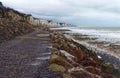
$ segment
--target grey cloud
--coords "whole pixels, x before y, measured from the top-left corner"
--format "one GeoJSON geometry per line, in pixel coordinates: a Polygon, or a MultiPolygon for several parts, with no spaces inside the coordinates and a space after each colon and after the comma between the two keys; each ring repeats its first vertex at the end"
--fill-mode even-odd
{"type": "Polygon", "coordinates": [[[120,1],[118,0],[10,0],[1,0],[5,5],[13,8],[19,10],[19,11],[33,14],[36,18],[37,17],[48,19],[51,19],[55,21],[65,21],[65,22],[74,24],[79,25],[92,26],[92,25],[96,26],[100,26],[100,25],[104,26],[109,25],[109,26],[113,25],[120,26],[119,19],[120,21],[120,1]]]}

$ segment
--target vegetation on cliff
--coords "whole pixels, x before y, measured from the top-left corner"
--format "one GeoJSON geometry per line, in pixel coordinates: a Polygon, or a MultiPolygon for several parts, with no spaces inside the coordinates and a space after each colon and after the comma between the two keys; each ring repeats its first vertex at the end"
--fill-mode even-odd
{"type": "Polygon", "coordinates": [[[28,21],[23,18],[25,18],[25,14],[19,12],[9,8],[3,7],[5,6],[0,6],[0,43],[4,41],[9,40],[16,37],[17,36],[25,34],[30,32],[34,30],[32,25],[31,24],[27,22],[28,21]]]}
{"type": "Polygon", "coordinates": [[[17,21],[17,22],[3,19],[3,20],[0,21],[0,43],[4,41],[9,40],[16,37],[17,36],[25,34],[33,31],[33,29],[32,25],[28,24],[29,23],[21,22],[17,21]]]}

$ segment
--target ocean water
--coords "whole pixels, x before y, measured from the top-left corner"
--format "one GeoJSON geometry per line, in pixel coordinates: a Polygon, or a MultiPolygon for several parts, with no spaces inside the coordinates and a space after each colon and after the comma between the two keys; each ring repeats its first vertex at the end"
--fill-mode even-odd
{"type": "Polygon", "coordinates": [[[65,27],[61,29],[67,29],[71,30],[72,33],[77,33],[82,35],[86,35],[90,37],[91,38],[97,38],[97,41],[103,41],[115,44],[120,45],[120,28],[118,27],[119,28],[115,27],[65,27]]]}

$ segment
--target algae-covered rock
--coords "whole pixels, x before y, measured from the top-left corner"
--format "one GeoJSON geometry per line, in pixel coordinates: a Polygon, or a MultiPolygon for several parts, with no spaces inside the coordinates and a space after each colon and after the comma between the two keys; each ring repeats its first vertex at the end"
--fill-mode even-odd
{"type": "Polygon", "coordinates": [[[73,78],[71,75],[67,74],[63,74],[63,78],[73,78]]]}
{"type": "Polygon", "coordinates": [[[112,74],[114,71],[115,70],[113,64],[112,64],[108,62],[106,62],[104,61],[102,65],[102,71],[106,73],[112,74]]]}
{"type": "Polygon", "coordinates": [[[73,66],[65,59],[55,54],[52,54],[50,62],[50,64],[54,64],[53,63],[64,66],[64,67],[69,68],[73,66]]]}
{"type": "Polygon", "coordinates": [[[101,78],[99,75],[93,74],[87,71],[81,67],[77,67],[75,68],[69,69],[69,73],[73,76],[75,77],[73,78],[101,78]]]}
{"type": "Polygon", "coordinates": [[[90,50],[84,46],[77,43],[71,40],[64,38],[64,36],[59,33],[58,35],[56,31],[54,35],[52,35],[54,41],[53,42],[54,46],[52,47],[57,48],[54,52],[52,56],[51,55],[51,59],[50,63],[53,64],[55,63],[56,64],[63,66],[66,70],[67,71],[63,73],[63,77],[66,78],[119,78],[119,76],[115,77],[116,75],[120,75],[119,74],[117,71],[118,74],[113,73],[115,70],[114,66],[108,62],[106,62],[103,60],[99,58],[98,57],[96,53],[94,51],[90,50]]]}
{"type": "Polygon", "coordinates": [[[50,69],[54,71],[65,72],[66,70],[63,66],[56,64],[52,64],[49,66],[49,70],[50,69]]]}
{"type": "Polygon", "coordinates": [[[114,68],[113,64],[109,63],[111,62],[106,62],[105,61],[104,66],[111,68],[114,68]]]}
{"type": "Polygon", "coordinates": [[[51,48],[52,51],[58,51],[58,49],[56,48],[51,48]]]}
{"type": "Polygon", "coordinates": [[[89,66],[85,67],[85,69],[86,70],[91,73],[94,74],[100,75],[101,74],[101,70],[102,69],[98,68],[92,66],[89,66]]]}
{"type": "Polygon", "coordinates": [[[80,64],[86,67],[87,66],[99,67],[99,62],[97,62],[94,60],[92,60],[94,59],[90,57],[86,57],[84,60],[80,61],[80,64]]]}
{"type": "Polygon", "coordinates": [[[65,58],[71,61],[73,61],[73,60],[75,57],[69,53],[64,50],[60,50],[60,53],[63,55],[61,56],[67,57],[65,58]]]}
{"type": "Polygon", "coordinates": [[[120,71],[117,70],[114,72],[117,77],[120,78],[120,71]]]}

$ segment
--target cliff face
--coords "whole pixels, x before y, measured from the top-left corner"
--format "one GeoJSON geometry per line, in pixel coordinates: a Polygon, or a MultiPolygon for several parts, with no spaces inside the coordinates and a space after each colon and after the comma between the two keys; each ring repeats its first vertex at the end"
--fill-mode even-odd
{"type": "Polygon", "coordinates": [[[0,1],[0,18],[5,18],[15,21],[20,21],[24,22],[22,21],[27,22],[33,25],[41,25],[54,27],[57,26],[72,26],[69,24],[62,23],[58,23],[51,21],[42,19],[34,18],[32,15],[21,13],[10,8],[8,8],[4,7],[2,3],[0,1]]]}
{"type": "Polygon", "coordinates": [[[26,22],[31,20],[27,18],[29,18],[29,15],[22,13],[21,13],[10,8],[7,8],[3,6],[0,6],[0,17],[2,18],[11,20],[16,21],[25,21],[23,22],[27,21],[26,22]]]}
{"type": "Polygon", "coordinates": [[[55,22],[42,19],[34,18],[32,15],[21,13],[13,9],[6,7],[5,8],[1,2],[0,3],[0,37],[1,35],[0,40],[0,42],[2,42],[6,40],[10,39],[18,35],[19,35],[32,31],[34,26],[48,26],[52,27],[59,26],[70,26],[67,24],[61,23],[57,23],[55,22]]]}
{"type": "Polygon", "coordinates": [[[2,4],[0,7],[0,43],[7,40],[14,38],[19,35],[24,35],[22,34],[28,33],[32,31],[33,31],[33,27],[30,23],[26,22],[29,21],[27,19],[27,15],[22,13],[20,13],[12,9],[4,7],[2,4]]]}

